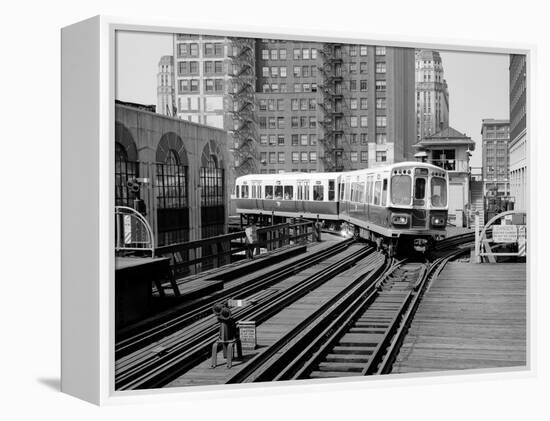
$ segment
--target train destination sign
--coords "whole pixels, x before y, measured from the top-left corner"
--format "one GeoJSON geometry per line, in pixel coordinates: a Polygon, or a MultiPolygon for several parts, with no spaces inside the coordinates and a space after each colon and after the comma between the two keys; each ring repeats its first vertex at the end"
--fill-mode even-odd
{"type": "Polygon", "coordinates": [[[518,230],[516,225],[494,225],[493,228],[493,238],[494,242],[499,243],[512,243],[517,241],[517,234],[518,230]]]}

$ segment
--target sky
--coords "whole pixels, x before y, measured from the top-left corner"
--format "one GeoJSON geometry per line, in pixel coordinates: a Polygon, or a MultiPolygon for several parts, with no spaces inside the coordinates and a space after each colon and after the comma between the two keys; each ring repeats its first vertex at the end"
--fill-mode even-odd
{"type": "MultiPolygon", "coordinates": [[[[475,167],[481,166],[481,120],[486,118],[509,119],[508,55],[449,51],[440,50],[445,76],[449,87],[450,119],[450,126],[472,138],[477,144],[470,164],[475,167]]],[[[116,99],[147,104],[156,104],[156,75],[158,71],[158,63],[161,55],[172,55],[172,38],[170,34],[131,32],[118,31],[117,36],[116,99]]]]}

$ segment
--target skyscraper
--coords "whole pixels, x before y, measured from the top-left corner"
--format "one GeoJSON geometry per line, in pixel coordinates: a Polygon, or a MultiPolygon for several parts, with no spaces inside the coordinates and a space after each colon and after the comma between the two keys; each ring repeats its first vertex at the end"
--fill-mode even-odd
{"type": "Polygon", "coordinates": [[[159,70],[157,74],[157,112],[164,115],[172,116],[176,113],[175,106],[175,96],[174,65],[173,56],[162,56],[159,62],[159,70]]]}
{"type": "Polygon", "coordinates": [[[264,39],[234,38],[176,34],[174,38],[174,64],[177,114],[182,118],[227,129],[231,135],[230,149],[234,154],[236,174],[289,172],[338,171],[376,166],[412,158],[412,145],[416,141],[415,112],[414,50],[406,48],[264,39]]]}
{"type": "Polygon", "coordinates": [[[510,85],[510,135],[509,150],[510,194],[515,202],[515,209],[525,210],[527,207],[527,147],[526,100],[527,96],[526,83],[526,55],[510,55],[510,65],[509,69],[510,85]]]}
{"type": "Polygon", "coordinates": [[[484,196],[508,196],[510,187],[508,175],[508,145],[510,137],[510,125],[508,120],[483,119],[481,131],[483,144],[482,155],[484,190],[484,196]]]}
{"type": "Polygon", "coordinates": [[[442,61],[440,55],[437,51],[429,50],[417,50],[415,63],[416,95],[416,112],[417,140],[419,141],[440,131],[449,126],[449,96],[447,83],[444,77],[444,73],[442,61]]]}

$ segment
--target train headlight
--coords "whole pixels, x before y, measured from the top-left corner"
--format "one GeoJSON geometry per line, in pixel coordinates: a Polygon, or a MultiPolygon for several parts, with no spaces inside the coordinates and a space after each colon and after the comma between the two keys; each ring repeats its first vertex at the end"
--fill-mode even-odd
{"type": "Polygon", "coordinates": [[[395,225],[407,225],[408,223],[408,216],[406,215],[393,215],[392,218],[392,223],[395,225]]]}
{"type": "Polygon", "coordinates": [[[431,221],[432,225],[435,226],[443,226],[446,224],[446,220],[445,217],[441,216],[432,216],[431,221]]]}

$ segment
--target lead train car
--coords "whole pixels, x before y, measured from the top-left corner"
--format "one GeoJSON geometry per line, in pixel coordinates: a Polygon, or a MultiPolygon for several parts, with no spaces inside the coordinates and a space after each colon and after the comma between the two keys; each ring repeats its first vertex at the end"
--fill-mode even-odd
{"type": "Polygon", "coordinates": [[[338,173],[296,173],[249,175],[237,178],[233,198],[236,202],[237,212],[242,215],[275,215],[281,217],[299,217],[323,220],[326,226],[337,228],[346,227],[362,237],[387,247],[392,255],[398,244],[406,248],[411,247],[418,251],[424,251],[434,240],[444,238],[446,233],[448,176],[444,170],[436,166],[418,162],[404,162],[381,167],[338,173]]]}

